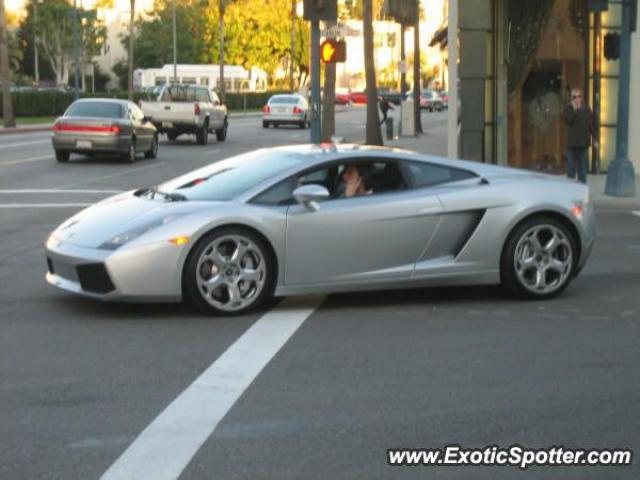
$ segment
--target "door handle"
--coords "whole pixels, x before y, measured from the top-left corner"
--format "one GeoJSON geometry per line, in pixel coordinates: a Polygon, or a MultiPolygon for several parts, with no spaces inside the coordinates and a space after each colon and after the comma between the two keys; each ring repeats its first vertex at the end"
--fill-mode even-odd
{"type": "Polygon", "coordinates": [[[165,110],[169,110],[172,108],[169,106],[165,106],[164,108],[165,110]]]}

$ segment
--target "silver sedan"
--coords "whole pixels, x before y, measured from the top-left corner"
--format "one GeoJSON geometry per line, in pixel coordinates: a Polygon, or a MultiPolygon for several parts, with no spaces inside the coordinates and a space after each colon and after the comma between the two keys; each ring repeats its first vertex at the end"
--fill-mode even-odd
{"type": "Polygon", "coordinates": [[[85,155],[116,154],[129,163],[134,163],[137,153],[144,153],[146,158],[156,158],[158,150],[158,136],[156,128],[145,116],[138,106],[126,100],[110,99],[82,99],[74,102],[61,117],[57,118],[53,126],[52,142],[57,161],[68,162],[71,152],[85,155]]]}
{"type": "Polygon", "coordinates": [[[280,125],[287,124],[297,125],[304,130],[309,124],[309,106],[307,101],[302,95],[294,94],[286,95],[273,95],[263,109],[263,128],[269,128],[272,124],[275,128],[280,125]]]}
{"type": "Polygon", "coordinates": [[[73,216],[57,228],[46,242],[49,284],[74,293],[104,300],[148,300],[179,301],[184,297],[206,312],[236,314],[258,306],[269,297],[310,293],[452,285],[501,284],[518,296],[545,299],[560,293],[586,264],[596,236],[594,214],[587,187],[563,178],[497,166],[425,156],[408,151],[352,145],[311,145],[264,149],[223,160],[151,188],[130,191],[111,197],[73,216]]]}

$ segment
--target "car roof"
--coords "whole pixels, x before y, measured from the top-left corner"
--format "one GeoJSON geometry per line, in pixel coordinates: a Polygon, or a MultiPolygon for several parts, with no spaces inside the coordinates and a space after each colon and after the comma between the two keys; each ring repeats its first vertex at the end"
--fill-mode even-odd
{"type": "Polygon", "coordinates": [[[123,105],[128,105],[129,101],[125,99],[102,98],[83,98],[75,101],[72,103],[111,103],[123,105]]]}

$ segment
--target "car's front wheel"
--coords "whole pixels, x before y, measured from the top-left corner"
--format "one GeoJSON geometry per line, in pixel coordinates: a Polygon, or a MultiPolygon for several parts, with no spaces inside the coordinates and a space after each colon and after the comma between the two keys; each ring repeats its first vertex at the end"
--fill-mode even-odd
{"type": "Polygon", "coordinates": [[[155,159],[157,156],[159,144],[158,136],[159,135],[155,134],[152,140],[151,145],[149,150],[145,152],[145,158],[150,159],[155,159]]]}
{"type": "Polygon", "coordinates": [[[550,298],[558,294],[566,288],[570,282],[574,272],[577,259],[576,239],[566,226],[552,218],[544,217],[536,217],[522,223],[510,234],[503,251],[501,263],[502,284],[518,296],[535,299],[543,299],[550,298]]]}
{"type": "Polygon", "coordinates": [[[185,297],[195,306],[202,311],[209,313],[232,315],[241,314],[258,307],[266,301],[271,294],[275,275],[274,261],[264,242],[253,232],[239,228],[222,228],[206,235],[194,246],[187,259],[184,270],[183,283],[185,297]]]}

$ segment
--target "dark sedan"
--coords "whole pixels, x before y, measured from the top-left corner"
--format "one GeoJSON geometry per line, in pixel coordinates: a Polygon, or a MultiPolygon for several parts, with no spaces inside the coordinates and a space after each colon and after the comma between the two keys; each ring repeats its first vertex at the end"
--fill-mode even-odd
{"type": "Polygon", "coordinates": [[[106,99],[82,99],[74,102],[54,123],[52,141],[57,161],[68,162],[71,153],[88,155],[105,154],[116,154],[126,161],[131,163],[135,161],[137,153],[144,153],[145,158],[156,158],[158,150],[158,135],[155,127],[144,115],[138,106],[126,100],[106,99]]]}

